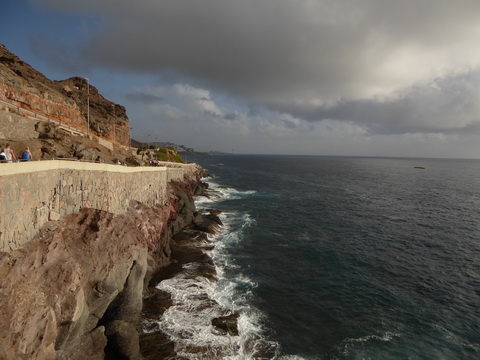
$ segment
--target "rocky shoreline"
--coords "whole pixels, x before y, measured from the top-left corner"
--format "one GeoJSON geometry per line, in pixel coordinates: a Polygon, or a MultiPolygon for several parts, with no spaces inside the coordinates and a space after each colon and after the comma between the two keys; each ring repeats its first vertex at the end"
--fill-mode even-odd
{"type": "MultiPolygon", "coordinates": [[[[172,253],[172,263],[168,266],[160,269],[155,273],[150,281],[144,301],[142,314],[143,322],[143,330],[140,336],[141,353],[145,359],[180,359],[175,349],[175,344],[164,332],[159,329],[157,323],[166,310],[174,304],[171,294],[156,287],[164,280],[170,279],[184,271],[184,266],[191,263],[200,264],[190,276],[207,278],[213,282],[218,280],[213,261],[206,251],[211,250],[214,245],[208,240],[208,235],[217,234],[222,224],[217,211],[213,210],[207,210],[197,214],[197,222],[173,236],[171,245],[172,253]]],[[[236,321],[238,314],[223,318],[218,318],[211,324],[220,332],[238,335],[238,330],[236,321]]],[[[197,356],[201,351],[201,349],[190,349],[195,351],[197,356]]],[[[210,299],[212,306],[219,306],[214,301],[210,299]]]]}
{"type": "MultiPolygon", "coordinates": [[[[222,282],[222,268],[217,270],[212,254],[224,231],[223,217],[220,211],[211,209],[199,210],[192,224],[173,236],[171,243],[171,264],[160,269],[151,278],[145,294],[142,316],[142,329],[140,333],[140,351],[145,360],[167,359],[196,360],[215,360],[244,358],[261,360],[276,359],[278,349],[276,344],[245,327],[249,323],[243,310],[233,311],[228,305],[224,306],[217,301],[216,287],[218,282],[222,282]]],[[[206,189],[204,196],[215,196],[215,191],[206,189]]]]}
{"type": "Polygon", "coordinates": [[[200,172],[195,180],[168,183],[168,202],[151,207],[131,200],[127,213],[123,215],[116,215],[103,211],[85,208],[78,213],[72,214],[46,224],[37,236],[21,248],[12,253],[0,253],[0,358],[5,359],[27,358],[32,359],[116,359],[120,358],[141,359],[139,343],[140,322],[144,292],[154,273],[172,263],[172,236],[194,223],[203,224],[202,217],[196,212],[192,196],[203,192],[200,172]]]}

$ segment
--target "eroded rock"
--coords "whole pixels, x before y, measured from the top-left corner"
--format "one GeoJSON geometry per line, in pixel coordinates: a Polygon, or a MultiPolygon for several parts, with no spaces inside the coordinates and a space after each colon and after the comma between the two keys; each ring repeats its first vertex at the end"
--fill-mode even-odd
{"type": "Polygon", "coordinates": [[[60,218],[53,229],[48,224],[37,237],[18,250],[0,256],[0,359],[90,359],[117,358],[140,359],[138,335],[144,287],[152,273],[160,267],[170,264],[169,251],[172,227],[179,228],[193,218],[191,200],[188,186],[177,184],[171,188],[171,202],[166,206],[149,207],[137,202],[131,202],[126,215],[118,215],[91,209],[82,209],[79,213],[60,218]]]}

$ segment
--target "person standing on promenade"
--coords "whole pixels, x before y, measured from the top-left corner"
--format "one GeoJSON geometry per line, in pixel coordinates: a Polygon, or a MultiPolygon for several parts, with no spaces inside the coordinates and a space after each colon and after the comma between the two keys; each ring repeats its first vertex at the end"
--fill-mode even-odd
{"type": "Polygon", "coordinates": [[[12,159],[16,161],[17,161],[17,159],[14,153],[13,148],[12,150],[9,143],[7,143],[4,149],[2,150],[4,150],[7,162],[12,162],[12,159]]]}

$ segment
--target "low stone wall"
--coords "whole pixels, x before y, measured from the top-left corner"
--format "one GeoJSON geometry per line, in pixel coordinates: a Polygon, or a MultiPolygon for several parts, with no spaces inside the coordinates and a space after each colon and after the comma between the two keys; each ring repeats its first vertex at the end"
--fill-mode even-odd
{"type": "Polygon", "coordinates": [[[57,220],[62,216],[78,212],[82,208],[91,208],[117,214],[124,214],[131,200],[135,200],[150,206],[167,203],[167,183],[174,180],[183,180],[187,177],[194,175],[197,164],[177,164],[173,167],[127,167],[115,165],[53,160],[35,162],[0,164],[0,245],[0,251],[9,252],[20,247],[33,238],[42,226],[49,220],[57,220]]]}

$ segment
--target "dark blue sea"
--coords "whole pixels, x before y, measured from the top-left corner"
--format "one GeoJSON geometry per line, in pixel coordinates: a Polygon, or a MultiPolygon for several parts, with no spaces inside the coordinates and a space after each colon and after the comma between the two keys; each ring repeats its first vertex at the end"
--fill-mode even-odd
{"type": "Polygon", "coordinates": [[[282,359],[480,359],[480,160],[466,160],[340,157],[214,155],[187,157],[208,170],[214,177],[204,180],[210,184],[211,197],[196,199],[197,207],[220,209],[225,228],[215,239],[215,247],[211,255],[216,264],[219,280],[212,288],[212,296],[225,307],[241,314],[239,320],[240,337],[232,348],[236,350],[223,358],[240,359],[271,358],[282,359]]]}

